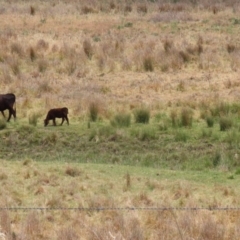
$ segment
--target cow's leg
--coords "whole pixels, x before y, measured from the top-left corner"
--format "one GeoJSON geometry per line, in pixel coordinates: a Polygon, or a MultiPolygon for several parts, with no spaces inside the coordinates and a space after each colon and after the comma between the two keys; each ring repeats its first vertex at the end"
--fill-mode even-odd
{"type": "Polygon", "coordinates": [[[54,117],[53,120],[53,125],[56,126],[56,121],[54,117]]]}
{"type": "Polygon", "coordinates": [[[11,108],[9,108],[9,116],[7,122],[9,122],[13,113],[14,110],[11,108]]]}
{"type": "Polygon", "coordinates": [[[2,114],[5,119],[5,116],[4,111],[1,111],[2,114]]]}
{"type": "Polygon", "coordinates": [[[63,116],[62,119],[61,125],[62,125],[65,119],[64,118],[63,116]]]}
{"type": "Polygon", "coordinates": [[[16,119],[16,109],[13,109],[12,112],[13,118],[14,116],[14,122],[16,119]]]}
{"type": "Polygon", "coordinates": [[[69,120],[67,116],[65,116],[68,126],[69,124],[69,120]]]}

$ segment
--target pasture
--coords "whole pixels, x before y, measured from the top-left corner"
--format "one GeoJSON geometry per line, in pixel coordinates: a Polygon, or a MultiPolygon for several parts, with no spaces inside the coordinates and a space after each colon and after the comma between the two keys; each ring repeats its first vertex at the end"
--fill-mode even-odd
{"type": "Polygon", "coordinates": [[[239,221],[240,135],[240,86],[239,73],[240,59],[239,18],[240,4],[230,0],[220,1],[75,1],[0,1],[0,94],[11,92],[16,95],[17,120],[7,123],[1,116],[0,123],[0,157],[1,161],[0,180],[2,188],[0,198],[0,239],[119,239],[239,239],[239,221]],[[44,128],[44,120],[49,109],[68,107],[69,126],[65,123],[60,127],[61,119],[57,119],[57,126],[52,126],[52,121],[44,128]],[[237,208],[224,211],[224,207],[237,208]]]}

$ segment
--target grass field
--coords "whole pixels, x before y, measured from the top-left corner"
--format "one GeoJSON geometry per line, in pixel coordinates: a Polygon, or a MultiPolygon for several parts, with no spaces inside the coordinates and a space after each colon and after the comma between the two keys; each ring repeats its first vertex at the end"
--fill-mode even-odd
{"type": "Polygon", "coordinates": [[[82,0],[60,1],[0,1],[0,85],[1,93],[13,92],[16,96],[17,120],[6,123],[4,119],[0,118],[0,157],[1,161],[0,176],[1,187],[0,200],[0,239],[92,239],[139,239],[239,239],[239,220],[240,136],[240,84],[239,75],[240,57],[239,18],[240,4],[235,1],[190,1],[186,0],[172,1],[86,1],[82,0]],[[70,125],[44,127],[43,123],[48,109],[68,106],[70,125]],[[224,211],[224,207],[237,208],[224,211]],[[25,210],[19,208],[43,208],[25,210]]]}

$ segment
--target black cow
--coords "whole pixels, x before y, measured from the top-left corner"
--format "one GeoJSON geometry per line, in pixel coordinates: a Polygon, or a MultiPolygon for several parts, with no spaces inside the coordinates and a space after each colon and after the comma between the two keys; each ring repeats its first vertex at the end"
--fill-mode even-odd
{"type": "Polygon", "coordinates": [[[15,100],[16,102],[16,98],[14,94],[12,93],[9,93],[5,94],[0,94],[0,110],[5,119],[5,115],[4,112],[5,110],[9,110],[9,116],[7,122],[9,122],[11,118],[12,114],[15,120],[16,118],[16,107],[15,100]],[[15,103],[15,106],[15,110],[13,107],[15,103]]]}
{"type": "Polygon", "coordinates": [[[49,110],[45,120],[44,121],[44,126],[46,127],[48,124],[50,119],[51,120],[53,121],[53,125],[56,126],[56,122],[55,118],[62,118],[61,126],[63,124],[64,120],[66,120],[68,125],[69,125],[68,114],[68,108],[64,107],[65,108],[57,108],[49,110]]]}

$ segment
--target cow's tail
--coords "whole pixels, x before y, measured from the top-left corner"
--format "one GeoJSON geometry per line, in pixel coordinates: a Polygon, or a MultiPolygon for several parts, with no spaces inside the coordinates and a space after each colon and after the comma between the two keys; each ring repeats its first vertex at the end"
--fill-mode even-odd
{"type": "Polygon", "coordinates": [[[14,103],[13,107],[15,114],[14,119],[16,119],[16,100],[14,98],[14,103]]]}

